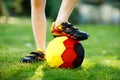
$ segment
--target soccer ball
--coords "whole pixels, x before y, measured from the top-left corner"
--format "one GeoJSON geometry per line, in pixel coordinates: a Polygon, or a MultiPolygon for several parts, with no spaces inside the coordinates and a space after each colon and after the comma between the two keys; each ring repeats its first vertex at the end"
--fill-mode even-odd
{"type": "Polygon", "coordinates": [[[84,49],[80,42],[76,40],[69,38],[65,36],[61,36],[63,37],[58,37],[53,39],[48,45],[46,51],[46,60],[49,66],[50,65],[51,67],[62,68],[75,68],[81,65],[84,59],[84,49]]]}

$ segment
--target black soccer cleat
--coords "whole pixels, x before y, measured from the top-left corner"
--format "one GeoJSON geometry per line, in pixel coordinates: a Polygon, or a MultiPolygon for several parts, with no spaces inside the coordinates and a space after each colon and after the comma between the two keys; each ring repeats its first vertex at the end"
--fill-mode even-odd
{"type": "Polygon", "coordinates": [[[88,33],[80,31],[78,31],[80,30],[76,28],[71,24],[67,22],[66,23],[62,23],[62,24],[56,27],[55,24],[56,23],[53,23],[51,28],[51,32],[54,37],[65,36],[78,40],[78,41],[87,40],[89,36],[88,33]]]}
{"type": "Polygon", "coordinates": [[[45,54],[43,52],[39,52],[35,51],[37,52],[32,52],[31,51],[30,56],[25,56],[25,57],[20,59],[21,64],[22,63],[26,63],[37,62],[45,59],[45,54]]]}

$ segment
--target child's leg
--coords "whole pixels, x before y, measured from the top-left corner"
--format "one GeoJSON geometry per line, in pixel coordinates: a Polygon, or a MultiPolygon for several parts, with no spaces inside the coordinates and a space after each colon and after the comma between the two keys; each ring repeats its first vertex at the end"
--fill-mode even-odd
{"type": "Polygon", "coordinates": [[[45,10],[46,0],[31,0],[31,14],[32,18],[31,16],[32,20],[32,26],[35,40],[37,48],[44,50],[45,50],[46,40],[46,23],[45,10]]]}
{"type": "Polygon", "coordinates": [[[73,24],[68,23],[68,19],[71,13],[74,8],[76,3],[77,3],[78,0],[62,0],[62,3],[58,14],[57,18],[55,22],[54,21],[51,28],[51,32],[54,37],[61,36],[67,36],[74,39],[81,41],[82,40],[86,40],[87,39],[89,35],[85,32],[80,31],[72,25],[73,24]]]}
{"type": "Polygon", "coordinates": [[[44,13],[45,9],[46,0],[31,0],[31,11],[32,25],[34,36],[36,44],[37,49],[40,49],[34,52],[29,53],[32,55],[24,57],[20,59],[20,62],[24,63],[24,62],[28,63],[26,62],[32,62],[44,60],[44,54],[43,50],[45,50],[46,46],[45,48],[46,42],[46,22],[45,11],[44,13]]]}
{"type": "Polygon", "coordinates": [[[62,0],[62,3],[58,14],[57,18],[55,22],[56,22],[56,26],[57,26],[64,22],[67,22],[70,15],[75,6],[75,4],[76,4],[78,0],[62,0]]]}

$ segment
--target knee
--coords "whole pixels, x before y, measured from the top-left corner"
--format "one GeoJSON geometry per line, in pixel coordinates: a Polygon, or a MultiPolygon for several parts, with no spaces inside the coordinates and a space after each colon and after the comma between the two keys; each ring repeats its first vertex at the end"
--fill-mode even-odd
{"type": "Polygon", "coordinates": [[[31,4],[33,8],[34,7],[36,9],[44,9],[45,8],[46,0],[31,0],[31,4]]]}

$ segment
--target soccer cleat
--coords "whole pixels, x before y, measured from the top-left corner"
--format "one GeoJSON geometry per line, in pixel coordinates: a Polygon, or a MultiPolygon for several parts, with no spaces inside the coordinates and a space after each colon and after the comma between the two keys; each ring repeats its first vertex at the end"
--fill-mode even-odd
{"type": "Polygon", "coordinates": [[[45,55],[42,50],[38,49],[34,52],[31,52],[29,56],[25,56],[25,57],[20,59],[21,64],[22,63],[26,63],[37,62],[43,60],[45,60],[45,55]]]}
{"type": "Polygon", "coordinates": [[[54,21],[51,28],[51,32],[54,37],[65,36],[75,39],[79,41],[86,40],[88,39],[89,35],[85,32],[80,31],[71,24],[67,22],[65,23],[63,23],[56,27],[55,24],[55,23],[54,21]]]}

